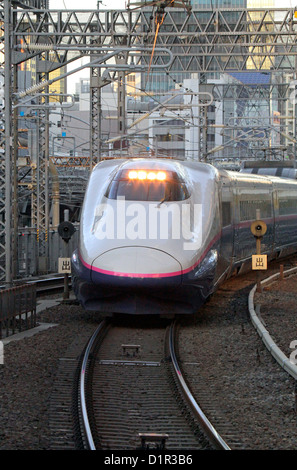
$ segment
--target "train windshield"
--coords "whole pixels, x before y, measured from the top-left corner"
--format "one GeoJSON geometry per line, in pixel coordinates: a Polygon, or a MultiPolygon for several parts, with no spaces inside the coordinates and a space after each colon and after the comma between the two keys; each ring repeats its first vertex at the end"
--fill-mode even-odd
{"type": "Polygon", "coordinates": [[[116,199],[123,196],[125,200],[146,201],[157,201],[161,202],[168,201],[181,201],[189,198],[189,193],[184,181],[177,172],[164,170],[147,170],[143,169],[139,170],[129,169],[131,170],[122,170],[117,173],[107,189],[105,196],[110,199],[116,199]]]}

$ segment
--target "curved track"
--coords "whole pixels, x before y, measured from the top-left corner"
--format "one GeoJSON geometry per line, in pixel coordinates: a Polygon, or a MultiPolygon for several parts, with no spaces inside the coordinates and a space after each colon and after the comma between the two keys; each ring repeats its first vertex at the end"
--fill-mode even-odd
{"type": "Polygon", "coordinates": [[[179,364],[176,356],[175,349],[175,324],[173,323],[170,328],[170,354],[172,363],[174,367],[175,373],[180,385],[183,394],[186,400],[191,408],[194,415],[201,425],[205,433],[215,448],[222,450],[231,450],[228,445],[220,435],[208,419],[195,399],[190,390],[184,378],[179,364]]]}
{"type": "Polygon", "coordinates": [[[147,328],[131,328],[123,326],[116,326],[103,322],[98,327],[86,348],[82,363],[80,378],[80,397],[81,417],[85,447],[89,449],[146,449],[150,448],[163,449],[185,449],[189,450],[214,448],[229,450],[228,446],[216,431],[202,411],[191,393],[182,375],[175,350],[175,323],[166,328],[158,325],[147,328]]]}

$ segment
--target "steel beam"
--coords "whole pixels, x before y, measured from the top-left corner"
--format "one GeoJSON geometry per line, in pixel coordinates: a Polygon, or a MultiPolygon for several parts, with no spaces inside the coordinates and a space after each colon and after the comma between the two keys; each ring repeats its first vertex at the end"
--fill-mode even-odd
{"type": "MultiPolygon", "coordinates": [[[[169,69],[184,72],[224,72],[231,69],[236,70],[294,70],[295,64],[294,58],[297,54],[296,36],[297,30],[297,20],[294,16],[294,8],[278,9],[232,9],[192,10],[190,14],[184,10],[168,9],[157,39],[157,45],[171,49],[176,57],[169,69]]],[[[49,36],[53,45],[91,45],[96,40],[105,46],[120,46],[127,40],[131,46],[144,45],[148,46],[152,44],[155,36],[155,24],[150,8],[134,11],[97,11],[38,10],[16,10],[17,19],[12,32],[16,44],[22,41],[25,45],[29,42],[42,45],[49,36]]],[[[57,59],[61,65],[66,61],[68,52],[64,51],[62,55],[56,51],[57,59]]],[[[141,56],[140,62],[148,64],[150,58],[141,56]]],[[[155,61],[161,64],[164,58],[156,56],[155,61]]],[[[26,53],[23,59],[27,60],[30,54],[26,53]]],[[[17,60],[21,60],[19,52],[17,60]]]]}
{"type": "Polygon", "coordinates": [[[0,211],[0,279],[5,281],[10,285],[12,278],[12,266],[11,261],[12,247],[11,243],[12,233],[12,137],[11,133],[12,129],[11,114],[11,78],[12,74],[11,59],[11,43],[10,28],[12,21],[11,1],[5,0],[1,4],[1,16],[3,21],[4,29],[2,39],[2,45],[4,52],[4,105],[3,126],[1,130],[1,146],[2,152],[0,156],[1,165],[0,168],[0,196],[1,200],[0,211]]]}
{"type": "MultiPolygon", "coordinates": [[[[5,94],[4,122],[0,136],[1,147],[0,162],[0,280],[11,281],[11,257],[12,191],[12,150],[11,95],[12,67],[39,55],[45,46],[54,46],[50,59],[45,53],[39,63],[39,78],[47,78],[48,72],[61,67],[81,56],[99,57],[104,48],[122,47],[126,43],[133,51],[146,47],[149,51],[154,41],[156,27],[151,9],[112,11],[97,10],[89,11],[48,10],[46,1],[25,0],[11,4],[8,0],[0,1],[1,47],[6,56],[3,69],[5,94]],[[37,5],[45,8],[36,9],[37,5]]],[[[205,74],[214,72],[243,71],[295,72],[297,49],[297,21],[293,9],[211,9],[186,11],[182,9],[168,9],[157,39],[157,47],[172,50],[175,59],[168,65],[168,55],[154,54],[153,65],[174,72],[205,74]]],[[[40,137],[36,168],[32,168],[32,219],[39,235],[38,257],[47,257],[48,206],[48,122],[47,111],[40,111],[38,116],[40,137]]],[[[100,159],[100,69],[99,62],[91,72],[91,156],[100,159]]],[[[133,56],[134,64],[143,68],[149,66],[150,53],[140,53],[133,56]]],[[[261,96],[261,88],[249,89],[249,99],[255,99],[261,96]]],[[[233,87],[228,85],[221,89],[222,99],[227,100],[233,87]]]]}

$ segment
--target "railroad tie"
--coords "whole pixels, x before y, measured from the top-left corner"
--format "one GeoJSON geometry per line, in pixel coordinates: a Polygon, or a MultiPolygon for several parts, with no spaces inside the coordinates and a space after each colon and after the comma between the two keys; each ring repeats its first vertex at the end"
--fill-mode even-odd
{"type": "Polygon", "coordinates": [[[134,357],[139,354],[140,349],[140,345],[130,344],[122,344],[122,355],[131,356],[131,355],[134,357]]]}
{"type": "Polygon", "coordinates": [[[168,434],[158,433],[138,433],[138,435],[141,440],[141,449],[146,449],[150,448],[148,443],[154,444],[154,448],[158,449],[159,450],[163,450],[165,449],[166,441],[167,440],[169,436],[168,434]]]}

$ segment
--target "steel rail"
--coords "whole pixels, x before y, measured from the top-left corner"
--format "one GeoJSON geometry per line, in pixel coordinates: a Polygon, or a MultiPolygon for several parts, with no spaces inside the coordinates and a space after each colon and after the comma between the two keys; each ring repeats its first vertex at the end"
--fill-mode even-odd
{"type": "MultiPolygon", "coordinates": [[[[62,290],[64,286],[64,275],[54,276],[48,278],[44,278],[18,279],[13,281],[13,287],[17,287],[21,285],[25,285],[36,284],[37,297],[40,294],[49,292],[52,290],[62,290]]],[[[8,288],[7,284],[0,285],[0,290],[4,290],[4,289],[8,288]]],[[[69,279],[69,285],[71,285],[71,279],[69,279]]]]}
{"type": "MultiPolygon", "coordinates": [[[[30,284],[32,283],[36,284],[37,296],[37,297],[41,295],[46,293],[50,294],[51,291],[63,291],[64,285],[64,275],[59,275],[61,276],[54,276],[46,278],[42,278],[29,280],[27,279],[22,282],[23,281],[17,281],[16,284],[30,284]]],[[[71,279],[69,279],[69,285],[71,285],[71,279]]]]}
{"type": "MultiPolygon", "coordinates": [[[[212,425],[199,406],[190,391],[184,379],[176,357],[174,336],[175,332],[175,321],[171,325],[169,335],[169,346],[172,363],[183,392],[195,415],[209,439],[216,448],[226,450],[231,450],[227,444],[212,425]]],[[[103,320],[93,334],[89,341],[83,356],[80,374],[79,387],[79,396],[81,416],[84,435],[88,450],[96,450],[96,446],[94,440],[90,424],[89,415],[87,407],[87,399],[86,395],[87,385],[87,370],[91,355],[94,345],[100,334],[103,333],[107,326],[107,322],[103,320]]]]}
{"type": "Polygon", "coordinates": [[[210,440],[215,447],[221,450],[231,450],[227,444],[219,434],[214,427],[210,422],[196,401],[189,389],[184,379],[179,365],[176,357],[175,350],[175,343],[174,339],[176,324],[177,323],[173,321],[170,327],[169,338],[169,346],[172,363],[174,367],[175,373],[184,394],[186,399],[194,413],[199,422],[210,440]]]}
{"type": "Polygon", "coordinates": [[[90,358],[90,355],[93,348],[94,344],[100,333],[106,329],[107,325],[107,321],[102,321],[91,337],[86,348],[82,362],[80,376],[80,391],[79,395],[80,399],[80,405],[84,432],[87,444],[89,450],[96,450],[96,448],[93,437],[91,429],[87,407],[86,398],[86,393],[87,369],[90,358]]]}

